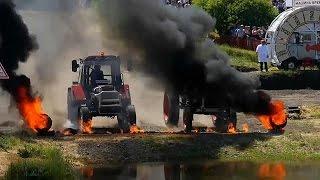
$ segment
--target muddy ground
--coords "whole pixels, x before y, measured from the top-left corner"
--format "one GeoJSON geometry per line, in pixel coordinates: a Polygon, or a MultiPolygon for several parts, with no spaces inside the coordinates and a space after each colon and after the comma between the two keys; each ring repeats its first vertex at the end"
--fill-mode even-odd
{"type": "MultiPolygon", "coordinates": [[[[228,134],[206,133],[196,133],[189,135],[177,133],[172,133],[173,130],[177,132],[182,129],[170,130],[164,126],[162,119],[162,94],[161,87],[156,87],[152,90],[146,90],[152,84],[152,80],[146,79],[144,81],[136,80],[135,74],[128,77],[131,81],[132,97],[137,109],[138,121],[138,125],[148,133],[141,134],[112,134],[104,127],[112,127],[116,125],[116,120],[95,119],[94,126],[99,134],[85,135],[79,135],[67,137],[60,136],[50,137],[36,137],[35,141],[42,144],[58,146],[75,167],[84,166],[89,164],[95,166],[103,166],[120,163],[128,163],[162,161],[180,161],[196,159],[228,159],[239,158],[246,155],[246,149],[257,148],[260,146],[277,148],[281,149],[281,146],[277,147],[279,143],[288,143],[288,139],[293,138],[298,142],[302,155],[305,151],[316,152],[320,150],[320,146],[318,142],[312,146],[308,147],[309,142],[301,142],[300,136],[311,136],[318,139],[320,135],[320,120],[313,118],[309,119],[289,120],[287,125],[285,134],[281,136],[276,136],[268,134],[261,124],[255,117],[248,115],[238,114],[238,122],[237,127],[240,131],[244,123],[248,124],[250,129],[250,133],[228,134]]],[[[302,90],[269,90],[267,91],[273,98],[282,100],[289,106],[307,106],[320,105],[320,91],[307,89],[302,90]]],[[[16,122],[17,116],[8,115],[6,101],[2,99],[0,108],[1,120],[0,132],[6,134],[15,131],[17,126],[10,122],[16,122]]],[[[0,149],[0,174],[2,175],[10,162],[7,157],[10,157],[10,153],[4,152],[0,149]]],[[[209,116],[196,116],[195,126],[199,127],[214,126],[209,116]]]]}

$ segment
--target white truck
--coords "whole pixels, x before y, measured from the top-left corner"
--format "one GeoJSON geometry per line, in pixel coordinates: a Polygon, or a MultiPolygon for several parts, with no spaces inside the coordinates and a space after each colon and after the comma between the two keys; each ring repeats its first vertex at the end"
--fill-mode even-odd
{"type": "Polygon", "coordinates": [[[282,69],[288,70],[289,69],[296,69],[301,67],[310,66],[318,66],[320,69],[320,5],[305,5],[307,6],[294,7],[285,11],[276,17],[269,27],[267,31],[266,36],[267,43],[269,47],[270,52],[270,56],[272,63],[282,69]]]}

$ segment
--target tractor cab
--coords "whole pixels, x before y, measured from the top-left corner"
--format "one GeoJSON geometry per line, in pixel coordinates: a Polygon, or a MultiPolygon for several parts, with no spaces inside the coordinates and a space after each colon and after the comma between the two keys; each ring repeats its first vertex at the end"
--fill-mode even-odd
{"type": "Polygon", "coordinates": [[[119,57],[115,56],[90,56],[83,60],[80,60],[79,64],[75,59],[73,62],[73,66],[72,68],[75,73],[79,67],[79,76],[78,83],[82,85],[85,89],[93,91],[96,87],[102,87],[106,86],[110,88],[108,89],[114,88],[114,90],[120,90],[121,86],[123,86],[122,73],[121,75],[120,66],[120,61],[119,57]],[[101,75],[94,75],[96,74],[100,74],[101,72],[101,75]]]}

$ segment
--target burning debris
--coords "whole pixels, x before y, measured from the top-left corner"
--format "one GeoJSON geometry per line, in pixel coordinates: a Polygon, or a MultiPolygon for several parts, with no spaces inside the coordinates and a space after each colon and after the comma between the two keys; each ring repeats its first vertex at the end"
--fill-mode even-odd
{"type": "Polygon", "coordinates": [[[93,133],[92,128],[92,119],[85,121],[80,121],[80,128],[82,133],[87,134],[91,134],[93,133]]]}
{"type": "Polygon", "coordinates": [[[285,106],[283,102],[281,101],[272,101],[269,105],[269,109],[268,113],[262,115],[258,115],[258,118],[265,128],[270,131],[276,131],[274,132],[282,131],[282,129],[286,126],[287,122],[288,115],[287,115],[285,106]]]}
{"type": "Polygon", "coordinates": [[[16,98],[17,106],[22,117],[27,127],[28,128],[37,133],[39,133],[48,132],[52,125],[52,121],[49,116],[44,113],[41,106],[41,101],[40,97],[34,97],[36,98],[31,97],[28,93],[28,90],[24,87],[20,87],[16,90],[18,95],[16,98]]]}
{"type": "Polygon", "coordinates": [[[131,126],[130,127],[130,133],[132,134],[143,133],[146,132],[135,124],[131,126]]]}
{"type": "Polygon", "coordinates": [[[233,123],[229,123],[228,126],[228,131],[226,132],[231,133],[233,133],[231,134],[237,133],[237,129],[235,127],[233,123]]]}
{"type": "Polygon", "coordinates": [[[30,35],[27,27],[22,20],[21,16],[14,10],[15,6],[10,0],[0,0],[0,61],[6,70],[10,78],[10,79],[1,81],[1,87],[5,90],[10,93],[14,100],[27,128],[31,129],[33,132],[43,134],[44,132],[48,132],[52,125],[52,121],[49,116],[44,113],[41,106],[41,98],[33,95],[31,85],[30,79],[23,75],[17,75],[15,71],[17,70],[20,62],[26,62],[31,52],[37,49],[38,47],[34,36],[30,35]]]}
{"type": "Polygon", "coordinates": [[[249,131],[249,125],[246,123],[242,125],[242,130],[244,133],[248,133],[249,131]]]}

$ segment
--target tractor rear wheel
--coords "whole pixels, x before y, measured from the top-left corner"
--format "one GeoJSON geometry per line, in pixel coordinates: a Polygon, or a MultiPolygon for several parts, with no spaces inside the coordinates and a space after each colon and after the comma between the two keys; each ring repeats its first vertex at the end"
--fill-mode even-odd
{"type": "Polygon", "coordinates": [[[163,108],[163,113],[165,124],[169,127],[178,126],[179,118],[179,95],[173,92],[167,91],[166,91],[164,95],[163,108]]]}
{"type": "Polygon", "coordinates": [[[185,126],[185,132],[187,133],[191,133],[192,129],[193,113],[192,113],[190,108],[185,108],[183,114],[183,122],[185,126]]]}

